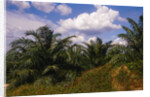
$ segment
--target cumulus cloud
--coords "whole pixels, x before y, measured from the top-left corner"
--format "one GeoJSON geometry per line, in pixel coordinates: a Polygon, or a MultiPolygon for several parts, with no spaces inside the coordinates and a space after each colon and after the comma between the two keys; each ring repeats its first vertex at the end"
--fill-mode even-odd
{"type": "Polygon", "coordinates": [[[94,6],[98,9],[96,11],[89,14],[90,13],[83,13],[74,18],[71,18],[63,20],[58,21],[59,26],[56,31],[62,33],[64,33],[71,30],[75,30],[81,32],[83,32],[89,34],[94,34],[103,32],[107,32],[115,29],[120,29],[121,27],[122,26],[118,24],[114,24],[114,21],[117,20],[123,21],[123,17],[122,19],[119,15],[119,12],[111,9],[105,6],[94,6]]]}
{"type": "Polygon", "coordinates": [[[23,1],[10,1],[10,3],[18,7],[19,11],[23,11],[25,9],[30,8],[30,6],[29,2],[23,1]]]}
{"type": "Polygon", "coordinates": [[[21,37],[23,36],[25,31],[30,30],[34,30],[42,26],[47,25],[51,27],[51,28],[55,28],[56,25],[54,24],[49,20],[47,20],[33,14],[22,13],[14,11],[12,12],[7,11],[6,16],[6,47],[8,47],[7,49],[9,49],[9,44],[11,42],[15,39],[19,38],[17,37],[21,37]]]}
{"type": "Polygon", "coordinates": [[[127,41],[123,40],[125,39],[120,38],[116,38],[112,43],[112,45],[125,45],[126,46],[127,45],[127,41]]]}
{"type": "Polygon", "coordinates": [[[118,20],[123,22],[127,22],[127,19],[120,17],[118,17],[118,20]]]}
{"type": "Polygon", "coordinates": [[[56,9],[56,11],[61,13],[61,15],[67,15],[71,13],[72,11],[72,9],[68,6],[65,4],[60,4],[62,5],[58,5],[56,9]]]}
{"type": "Polygon", "coordinates": [[[85,39],[85,35],[81,34],[76,34],[76,37],[74,37],[71,39],[73,42],[74,43],[79,43],[87,41],[85,39]]]}
{"type": "Polygon", "coordinates": [[[43,3],[39,2],[32,2],[32,5],[37,9],[43,12],[48,13],[52,12],[55,8],[55,5],[57,4],[46,2],[41,2],[43,3]]]}
{"type": "Polygon", "coordinates": [[[88,43],[90,43],[92,41],[96,41],[97,37],[95,36],[92,37],[88,39],[88,43]]]}

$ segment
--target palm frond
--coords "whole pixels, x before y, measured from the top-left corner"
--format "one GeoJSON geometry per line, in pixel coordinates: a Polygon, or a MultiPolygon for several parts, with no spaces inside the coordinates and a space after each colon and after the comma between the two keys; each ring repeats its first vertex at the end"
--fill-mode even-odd
{"type": "Polygon", "coordinates": [[[130,18],[127,18],[128,22],[132,25],[131,26],[136,33],[140,32],[141,31],[138,25],[135,21],[130,18]]]}
{"type": "Polygon", "coordinates": [[[47,66],[42,73],[44,75],[50,72],[55,72],[59,70],[57,69],[59,69],[57,65],[49,65],[51,66],[47,66]]]}

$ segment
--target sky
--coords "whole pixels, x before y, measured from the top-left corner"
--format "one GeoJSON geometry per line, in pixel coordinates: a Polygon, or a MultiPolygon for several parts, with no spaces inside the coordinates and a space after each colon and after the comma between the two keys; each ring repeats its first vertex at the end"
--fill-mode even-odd
{"type": "Polygon", "coordinates": [[[120,39],[117,35],[121,33],[127,33],[122,29],[122,25],[129,27],[131,27],[130,26],[126,18],[128,17],[131,18],[137,22],[138,22],[138,20],[139,16],[143,14],[143,8],[141,7],[118,6],[98,5],[77,4],[73,4],[42,2],[38,2],[18,1],[7,1],[6,4],[6,50],[10,50],[10,45],[9,45],[12,41],[17,39],[23,37],[25,32],[29,30],[35,30],[40,27],[46,25],[50,27],[50,29],[54,30],[54,33],[60,33],[62,34],[61,38],[69,36],[74,35],[78,37],[72,38],[72,42],[80,44],[83,42],[90,42],[91,40],[95,41],[97,37],[101,38],[104,44],[105,43],[109,41],[113,41],[113,44],[121,44],[125,45],[127,41],[120,39]]]}

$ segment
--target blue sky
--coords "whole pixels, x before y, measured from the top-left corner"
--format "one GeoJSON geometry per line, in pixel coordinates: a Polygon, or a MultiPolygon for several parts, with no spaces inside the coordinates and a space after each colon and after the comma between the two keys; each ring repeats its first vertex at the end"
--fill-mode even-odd
{"type": "Polygon", "coordinates": [[[138,17],[143,14],[143,8],[141,7],[118,6],[97,5],[77,4],[69,4],[53,3],[45,2],[47,3],[37,2],[32,2],[12,1],[7,1],[6,5],[6,49],[9,49],[9,43],[18,38],[24,36],[25,31],[30,30],[35,30],[39,27],[42,26],[47,25],[52,29],[53,29],[55,33],[61,33],[63,38],[64,37],[72,35],[76,35],[77,37],[71,40],[75,43],[89,42],[91,40],[95,41],[96,37],[100,37],[103,41],[104,43],[109,41],[111,40],[115,43],[125,44],[125,41],[118,38],[117,35],[121,33],[125,33],[121,26],[122,25],[129,27],[130,27],[129,23],[127,22],[126,18],[129,17],[138,22],[138,17]]]}

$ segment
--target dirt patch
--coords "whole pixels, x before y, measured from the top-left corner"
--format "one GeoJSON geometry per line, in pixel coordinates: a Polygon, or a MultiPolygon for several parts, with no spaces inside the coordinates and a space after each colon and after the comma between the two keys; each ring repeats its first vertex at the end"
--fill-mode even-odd
{"type": "Polygon", "coordinates": [[[138,77],[138,75],[134,72],[129,70],[127,66],[123,65],[119,67],[115,69],[114,68],[111,72],[112,80],[112,88],[119,91],[132,90],[142,90],[143,88],[143,78],[138,77]]]}

